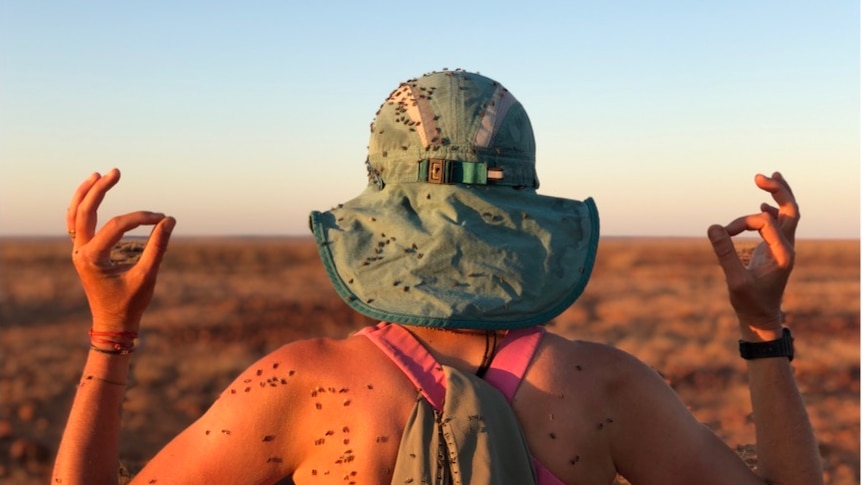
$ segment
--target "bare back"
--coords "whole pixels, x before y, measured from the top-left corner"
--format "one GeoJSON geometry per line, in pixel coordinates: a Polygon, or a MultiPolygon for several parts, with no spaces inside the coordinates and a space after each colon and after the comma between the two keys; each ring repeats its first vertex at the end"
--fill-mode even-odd
{"type": "MultiPolygon", "coordinates": [[[[136,477],[135,483],[164,483],[160,478],[172,477],[170,482],[203,481],[230,483],[272,483],[281,477],[292,475],[294,484],[389,484],[404,426],[420,394],[406,376],[366,337],[356,336],[343,340],[318,339],[296,342],[283,346],[247,369],[220,397],[204,416],[177,437],[136,477]],[[195,448],[195,460],[180,471],[175,460],[188,448],[195,448]]],[[[634,430],[630,408],[638,403],[619,399],[630,375],[656,375],[625,353],[604,345],[567,340],[552,334],[546,334],[512,402],[533,456],[566,484],[611,483],[618,470],[613,455],[621,453],[614,443],[625,442],[625,434],[634,430]]],[[[482,358],[484,339],[435,335],[421,329],[414,332],[438,360],[466,372],[475,372],[482,358]]]]}

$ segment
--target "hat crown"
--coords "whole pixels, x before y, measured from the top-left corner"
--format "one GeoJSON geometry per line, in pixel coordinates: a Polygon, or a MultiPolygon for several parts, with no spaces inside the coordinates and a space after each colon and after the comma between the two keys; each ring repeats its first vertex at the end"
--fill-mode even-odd
{"type": "Polygon", "coordinates": [[[492,170],[493,176],[469,176],[446,182],[494,184],[536,188],[538,184],[535,169],[535,141],[530,121],[523,107],[508,90],[496,81],[478,74],[457,70],[430,73],[401,83],[380,107],[371,126],[368,161],[370,183],[381,187],[386,184],[429,181],[428,168],[422,161],[439,160],[460,163],[467,167],[464,173],[473,173],[477,164],[483,171],[492,170]]]}

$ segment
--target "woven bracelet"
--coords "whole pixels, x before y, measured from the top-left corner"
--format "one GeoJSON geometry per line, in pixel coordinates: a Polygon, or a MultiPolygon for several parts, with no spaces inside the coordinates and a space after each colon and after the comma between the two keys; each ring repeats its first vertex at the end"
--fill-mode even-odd
{"type": "Polygon", "coordinates": [[[135,346],[133,342],[119,342],[106,339],[95,338],[91,338],[91,344],[106,344],[111,346],[115,350],[133,350],[135,346]]]}
{"type": "Polygon", "coordinates": [[[91,350],[106,354],[115,355],[126,355],[130,354],[134,352],[134,347],[128,348],[103,349],[95,346],[91,346],[90,349],[91,350]]]}

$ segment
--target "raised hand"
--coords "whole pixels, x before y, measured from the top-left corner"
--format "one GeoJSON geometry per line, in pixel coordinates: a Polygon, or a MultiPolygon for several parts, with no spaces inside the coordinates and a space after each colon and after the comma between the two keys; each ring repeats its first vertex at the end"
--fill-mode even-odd
{"type": "Polygon", "coordinates": [[[152,297],[160,263],[166,251],[175,220],[160,213],[139,211],[113,217],[96,233],[97,211],[106,194],[120,179],[120,173],[116,168],[103,175],[95,173],[86,179],[75,191],[67,212],[67,229],[73,243],[73,262],[85,291],[93,317],[93,330],[136,332],[142,315],[152,297]],[[126,232],[145,225],[154,225],[153,229],[140,258],[136,263],[119,263],[111,259],[111,250],[122,238],[126,232]]]}
{"type": "Polygon", "coordinates": [[[736,312],[744,334],[764,340],[779,338],[781,330],[781,304],[782,296],[794,262],[795,231],[800,217],[799,209],[789,185],[780,173],[776,172],[770,177],[758,174],[755,178],[756,186],[770,193],[779,207],[761,204],[761,213],[739,217],[726,226],[714,225],[708,229],[708,235],[726,277],[731,303],[736,312]],[[747,265],[742,262],[737,254],[731,238],[743,232],[757,230],[763,240],[755,249],[747,265]]]}

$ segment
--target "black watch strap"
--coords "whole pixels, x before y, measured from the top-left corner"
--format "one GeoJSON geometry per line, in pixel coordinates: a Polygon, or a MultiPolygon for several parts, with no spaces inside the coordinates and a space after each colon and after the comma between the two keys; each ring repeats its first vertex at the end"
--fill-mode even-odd
{"type": "Polygon", "coordinates": [[[761,342],[748,342],[740,340],[739,345],[740,354],[742,358],[747,360],[763,358],[778,357],[786,357],[792,361],[794,356],[793,339],[790,330],[785,327],[781,338],[776,340],[761,342]]]}

